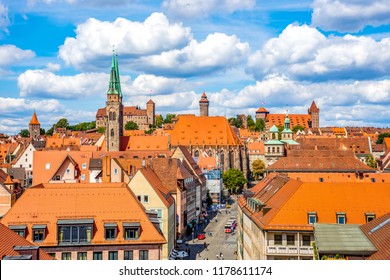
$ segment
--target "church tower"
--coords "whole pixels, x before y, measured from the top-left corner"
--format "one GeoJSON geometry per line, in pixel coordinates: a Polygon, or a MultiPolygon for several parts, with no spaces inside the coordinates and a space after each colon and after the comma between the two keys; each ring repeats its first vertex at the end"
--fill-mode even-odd
{"type": "Polygon", "coordinates": [[[205,93],[203,93],[199,102],[200,110],[200,116],[209,116],[209,102],[205,93]]]}
{"type": "Polygon", "coordinates": [[[148,121],[149,126],[150,125],[155,125],[155,103],[154,103],[151,98],[146,104],[146,109],[148,121]]]}
{"type": "Polygon", "coordinates": [[[31,120],[29,124],[29,133],[32,140],[37,140],[40,134],[40,124],[37,118],[35,109],[31,120]]]}
{"type": "Polygon", "coordinates": [[[312,128],[319,128],[319,114],[320,110],[316,105],[315,101],[313,100],[311,105],[309,109],[308,108],[308,113],[311,117],[312,122],[311,127],[312,128]]]}
{"type": "Polygon", "coordinates": [[[119,73],[118,62],[117,56],[113,52],[109,86],[107,93],[106,110],[106,143],[107,151],[120,151],[120,144],[121,136],[123,136],[123,111],[122,96],[119,73]]]}

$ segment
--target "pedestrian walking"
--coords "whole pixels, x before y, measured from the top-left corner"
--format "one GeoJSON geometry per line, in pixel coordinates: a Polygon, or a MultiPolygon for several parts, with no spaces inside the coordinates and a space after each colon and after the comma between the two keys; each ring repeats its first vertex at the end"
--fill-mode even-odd
{"type": "Polygon", "coordinates": [[[219,260],[219,256],[220,255],[216,254],[216,259],[219,260]]]}

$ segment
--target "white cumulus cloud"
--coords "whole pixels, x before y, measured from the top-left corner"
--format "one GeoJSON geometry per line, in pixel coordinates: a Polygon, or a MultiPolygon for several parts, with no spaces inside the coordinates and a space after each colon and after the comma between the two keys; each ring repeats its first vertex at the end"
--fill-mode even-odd
{"type": "Polygon", "coordinates": [[[34,57],[35,57],[35,53],[33,51],[29,50],[23,50],[13,45],[1,45],[0,48],[0,68],[5,66],[12,65],[13,65],[23,60],[30,59],[34,57]]]}
{"type": "Polygon", "coordinates": [[[241,42],[235,35],[230,36],[220,33],[215,33],[207,36],[205,40],[199,43],[194,39],[189,45],[179,50],[168,51],[158,55],[149,56],[141,58],[136,62],[135,67],[140,70],[150,72],[158,75],[175,76],[200,75],[206,75],[212,72],[222,70],[226,70],[240,64],[247,56],[249,52],[249,44],[241,42]]]}
{"type": "Polygon", "coordinates": [[[3,30],[7,33],[8,33],[8,31],[7,27],[10,23],[8,13],[8,7],[3,4],[0,1],[0,31],[3,30]]]}
{"type": "Polygon", "coordinates": [[[277,38],[273,38],[266,42],[264,46],[249,57],[247,71],[255,76],[255,78],[260,79],[269,74],[276,73],[280,73],[294,78],[327,80],[332,79],[366,79],[380,77],[388,75],[390,68],[390,38],[385,38],[379,41],[375,41],[372,37],[347,35],[342,37],[338,36],[325,36],[316,29],[305,25],[300,26],[296,25],[289,25],[277,38]]]}
{"type": "MultiPolygon", "coordinates": [[[[97,95],[104,96],[108,87],[109,75],[102,73],[84,73],[73,76],[60,76],[46,70],[28,70],[18,76],[18,86],[20,90],[20,95],[23,97],[39,97],[65,99],[82,99],[88,96],[97,95]]],[[[126,81],[125,76],[123,79],[126,81]]]]}
{"type": "Polygon", "coordinates": [[[60,48],[59,55],[67,65],[71,65],[77,68],[88,67],[87,64],[94,60],[110,55],[113,47],[123,56],[136,57],[158,53],[169,50],[183,47],[193,38],[189,28],[184,27],[178,23],[171,24],[163,13],[153,13],[143,22],[135,22],[122,18],[118,18],[113,22],[102,21],[91,18],[77,27],[76,32],[76,38],[68,37],[60,48]]]}
{"type": "Polygon", "coordinates": [[[168,14],[181,18],[207,17],[211,14],[224,13],[232,13],[236,11],[254,9],[256,2],[255,0],[199,0],[195,1],[189,0],[164,0],[163,5],[162,3],[163,8],[167,10],[168,14]]]}
{"type": "Polygon", "coordinates": [[[315,0],[313,4],[312,23],[315,26],[328,31],[351,32],[356,32],[361,30],[366,26],[373,26],[375,27],[386,24],[390,24],[390,0],[342,0],[344,1],[336,0],[315,0]]]}

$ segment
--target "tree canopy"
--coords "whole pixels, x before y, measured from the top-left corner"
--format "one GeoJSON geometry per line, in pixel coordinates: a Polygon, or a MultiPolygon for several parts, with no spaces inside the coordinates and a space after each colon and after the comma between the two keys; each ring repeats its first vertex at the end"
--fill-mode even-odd
{"type": "Polygon", "coordinates": [[[299,131],[304,131],[305,128],[301,125],[297,125],[293,127],[292,130],[293,133],[297,133],[299,131]]]}
{"type": "Polygon", "coordinates": [[[232,117],[228,119],[228,122],[231,123],[229,124],[238,128],[241,128],[243,124],[242,120],[239,116],[238,114],[237,117],[232,117]]]}
{"type": "Polygon", "coordinates": [[[176,114],[172,114],[168,113],[165,118],[164,120],[164,124],[171,123],[172,123],[172,118],[175,118],[176,116],[176,114]]]}
{"type": "Polygon", "coordinates": [[[92,129],[94,129],[96,126],[96,121],[91,121],[93,122],[82,122],[78,124],[72,126],[68,126],[67,128],[73,131],[86,131],[92,129]]]}
{"type": "Polygon", "coordinates": [[[224,183],[227,189],[231,192],[236,192],[238,188],[239,189],[243,187],[247,182],[247,181],[242,171],[241,171],[237,169],[230,169],[222,174],[223,183],[224,183]]]}
{"type": "Polygon", "coordinates": [[[255,131],[259,132],[260,131],[264,131],[266,124],[265,126],[265,121],[262,119],[260,118],[256,120],[255,127],[255,131]]]}
{"type": "Polygon", "coordinates": [[[156,127],[161,128],[163,123],[163,117],[161,115],[157,115],[156,118],[156,127]]]}
{"type": "Polygon", "coordinates": [[[377,168],[377,163],[373,156],[371,155],[370,155],[366,158],[366,162],[367,166],[369,166],[373,168],[377,168]]]}
{"type": "Polygon", "coordinates": [[[61,118],[54,126],[57,128],[67,128],[69,127],[69,123],[67,119],[65,118],[61,118]]]}
{"type": "Polygon", "coordinates": [[[255,123],[251,115],[248,115],[247,118],[247,123],[248,129],[252,131],[255,130],[255,123]]]}
{"type": "Polygon", "coordinates": [[[27,138],[28,136],[29,138],[30,132],[29,134],[29,130],[25,129],[22,129],[19,134],[23,137],[27,138]]]}
{"type": "Polygon", "coordinates": [[[384,140],[384,138],[390,137],[390,133],[382,133],[378,135],[378,138],[376,143],[379,144],[383,144],[384,140]]]}
{"type": "Polygon", "coordinates": [[[252,169],[253,175],[256,179],[261,175],[264,173],[265,165],[263,161],[259,159],[257,159],[252,162],[252,169]]]}
{"type": "Polygon", "coordinates": [[[137,130],[139,129],[137,124],[135,122],[131,121],[130,121],[126,123],[125,126],[125,130],[137,130]]]}

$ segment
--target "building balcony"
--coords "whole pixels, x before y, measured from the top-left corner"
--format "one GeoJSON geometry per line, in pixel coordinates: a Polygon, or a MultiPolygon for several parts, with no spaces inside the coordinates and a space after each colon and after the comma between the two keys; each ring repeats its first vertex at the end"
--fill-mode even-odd
{"type": "Polygon", "coordinates": [[[312,247],[308,247],[284,246],[267,246],[267,254],[282,255],[305,255],[310,256],[308,255],[313,255],[313,249],[312,247]]]}

